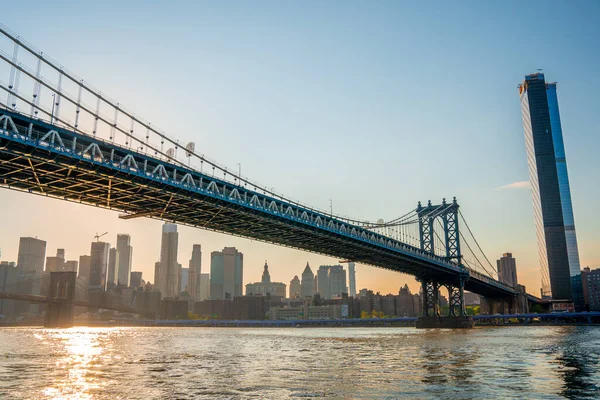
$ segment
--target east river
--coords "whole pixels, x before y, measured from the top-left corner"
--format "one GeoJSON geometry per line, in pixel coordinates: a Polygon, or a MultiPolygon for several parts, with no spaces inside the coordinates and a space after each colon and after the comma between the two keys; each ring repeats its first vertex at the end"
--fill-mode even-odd
{"type": "Polygon", "coordinates": [[[411,328],[76,328],[61,330],[34,328],[0,328],[0,399],[36,398],[167,399],[202,398],[209,399],[364,398],[457,398],[600,398],[600,327],[564,326],[560,327],[516,327],[482,328],[460,331],[442,330],[422,331],[411,328]]]}

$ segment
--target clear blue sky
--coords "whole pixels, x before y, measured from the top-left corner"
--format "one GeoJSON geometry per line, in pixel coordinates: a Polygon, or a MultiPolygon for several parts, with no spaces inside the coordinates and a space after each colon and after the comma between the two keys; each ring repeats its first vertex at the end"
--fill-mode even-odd
{"type": "MultiPolygon", "coordinates": [[[[416,201],[457,196],[464,213],[491,260],[510,250],[516,257],[520,280],[537,294],[540,280],[531,200],[529,188],[497,190],[503,186],[528,180],[523,133],[517,87],[525,75],[543,67],[547,78],[559,82],[559,99],[582,266],[599,267],[600,218],[597,214],[600,136],[600,81],[594,76],[600,69],[600,3],[594,1],[494,2],[317,2],[227,2],[173,1],[159,5],[138,1],[98,1],[16,2],[3,10],[2,23],[109,95],[182,140],[194,140],[200,152],[234,169],[240,161],[244,175],[311,205],[326,209],[333,198],[334,213],[365,219],[393,218],[416,206],[416,201]]],[[[119,221],[116,214],[2,190],[0,208],[13,210],[4,216],[0,239],[4,259],[16,259],[18,236],[31,235],[48,240],[48,253],[65,246],[69,259],[88,252],[93,233],[109,231],[112,243],[120,231],[133,234],[134,268],[153,280],[153,264],[159,257],[160,223],[153,221],[119,221]]],[[[259,280],[264,259],[269,259],[273,279],[288,282],[309,260],[313,266],[335,260],[192,229],[181,228],[180,261],[186,267],[193,242],[203,243],[205,272],[209,263],[208,252],[233,244],[245,253],[245,282],[259,280]]],[[[357,268],[358,286],[394,292],[408,277],[367,267],[357,268]]]]}

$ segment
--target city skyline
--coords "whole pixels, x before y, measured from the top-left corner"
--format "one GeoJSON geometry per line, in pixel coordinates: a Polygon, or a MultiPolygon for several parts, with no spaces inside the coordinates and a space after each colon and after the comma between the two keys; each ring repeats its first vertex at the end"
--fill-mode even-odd
{"type": "MultiPolygon", "coordinates": [[[[323,56],[319,70],[299,75],[299,79],[343,96],[326,96],[315,105],[328,113],[321,116],[309,107],[300,109],[303,121],[315,116],[325,127],[309,125],[289,126],[266,110],[277,103],[283,115],[292,116],[298,105],[297,100],[279,102],[278,92],[270,88],[256,100],[256,86],[247,86],[255,77],[260,83],[267,77],[275,79],[274,85],[315,100],[314,94],[291,84],[288,77],[276,73],[291,66],[262,52],[255,56],[272,66],[258,74],[250,59],[241,58],[249,75],[241,74],[238,81],[228,66],[228,57],[218,51],[222,45],[242,55],[247,49],[221,38],[217,47],[203,42],[203,50],[218,67],[204,72],[217,75],[208,86],[185,69],[179,76],[193,82],[192,87],[204,87],[208,93],[196,101],[205,107],[217,100],[215,116],[203,111],[200,128],[191,135],[207,155],[227,165],[241,164],[244,174],[275,187],[280,192],[320,208],[327,208],[332,197],[333,212],[371,219],[395,217],[397,210],[413,207],[418,199],[457,195],[489,258],[511,251],[519,261],[519,281],[537,295],[540,279],[530,195],[526,183],[527,173],[518,100],[514,98],[514,87],[523,75],[545,66],[561,84],[561,106],[565,144],[572,160],[569,164],[582,267],[599,268],[600,262],[594,246],[600,240],[597,218],[577,217],[593,212],[585,199],[597,197],[597,190],[591,187],[599,167],[591,149],[597,148],[592,116],[598,90],[571,58],[585,58],[592,69],[599,61],[586,37],[593,37],[597,29],[581,13],[556,7],[548,10],[547,22],[538,22],[541,33],[551,38],[533,50],[517,42],[492,41],[491,49],[483,49],[490,62],[473,58],[479,49],[476,37],[467,39],[462,47],[451,48],[458,54],[440,53],[455,62],[440,71],[424,53],[437,54],[441,49],[430,41],[409,65],[399,66],[399,56],[385,51],[393,38],[401,37],[401,30],[391,30],[389,38],[378,34],[379,45],[369,50],[363,43],[352,41],[349,50],[339,49],[335,57],[323,56]],[[420,161],[407,154],[400,158],[386,148],[402,149],[426,139],[433,154],[426,175],[430,189],[423,186],[418,177],[404,176],[402,190],[391,188],[390,199],[367,195],[353,185],[354,179],[373,180],[374,186],[384,187],[386,177],[360,163],[340,166],[330,161],[338,156],[362,159],[363,130],[367,127],[380,146],[368,149],[380,155],[372,166],[399,173],[420,161]],[[473,149],[469,156],[455,164],[454,183],[437,173],[447,162],[446,129],[452,130],[454,150],[473,149]],[[332,81],[330,71],[344,61],[353,66],[352,50],[388,61],[389,67],[380,72],[377,65],[363,61],[349,72],[332,81]],[[580,47],[570,48],[555,28],[577,20],[585,33],[571,34],[580,47]],[[325,152],[309,144],[318,142],[318,136],[331,131],[347,136],[343,143],[336,134],[327,140],[340,145],[325,152]],[[424,102],[431,102],[446,123],[440,125],[423,117],[424,102]],[[278,139],[280,132],[304,138],[298,151],[287,151],[287,140],[278,139]],[[242,151],[252,145],[248,138],[271,140],[268,152],[255,145],[252,152],[242,151]],[[220,122],[224,115],[242,109],[242,124],[220,122]],[[437,75],[442,86],[434,92],[419,83],[437,75]],[[285,176],[322,176],[309,184],[288,181],[285,176]],[[235,85],[240,104],[217,95],[223,88],[226,96],[235,85]],[[361,98],[355,98],[346,93],[352,82],[359,85],[361,98]],[[493,216],[478,209],[479,201],[494,209],[493,216]],[[416,121],[405,113],[395,116],[403,108],[416,112],[416,121]],[[391,82],[387,91],[375,71],[391,82]],[[370,118],[362,119],[355,112],[364,108],[370,118]],[[477,175],[471,172],[473,163],[479,166],[477,175]],[[310,150],[311,163],[302,162],[310,150]],[[339,109],[327,107],[327,103],[340,104],[339,109]],[[268,168],[264,164],[280,164],[279,168],[268,168]],[[483,80],[492,71],[495,79],[483,80]],[[467,86],[471,80],[482,87],[467,86]],[[507,63],[511,55],[523,54],[507,63]],[[373,126],[365,124],[373,120],[379,121],[373,126]]],[[[0,205],[14,210],[6,219],[15,236],[45,236],[50,250],[68,247],[70,254],[84,254],[95,231],[127,232],[156,249],[156,239],[146,232],[155,232],[156,221],[118,221],[117,214],[6,191],[0,205]],[[59,236],[50,228],[89,220],[78,238],[67,232],[59,236]],[[30,232],[26,225],[35,221],[41,225],[39,232],[30,232]]],[[[91,54],[74,58],[65,44],[86,40],[86,33],[75,39],[64,26],[50,39],[37,32],[20,32],[29,40],[126,104],[136,104],[142,115],[156,115],[156,123],[174,133],[187,131],[175,121],[184,120],[192,101],[170,106],[165,100],[160,113],[150,101],[161,97],[149,87],[142,98],[134,90],[144,85],[124,77],[144,75],[144,81],[161,81],[133,71],[143,67],[144,49],[118,44],[117,53],[129,54],[128,64],[115,57],[102,62],[123,73],[107,75],[91,54]]],[[[278,266],[301,265],[308,259],[312,265],[336,264],[337,260],[227,236],[182,228],[191,238],[182,243],[180,260],[188,260],[192,242],[207,243],[207,248],[217,249],[225,245],[245,249],[248,276],[260,276],[261,260],[271,259],[273,280],[288,282],[293,271],[280,273],[278,266]]],[[[411,278],[361,265],[360,279],[373,279],[361,285],[388,292],[410,278],[411,291],[419,287],[411,278]]],[[[101,49],[115,45],[111,35],[119,35],[126,28],[118,27],[111,33],[96,34],[99,27],[92,25],[88,28],[101,49]]],[[[451,24],[439,26],[466,37],[474,20],[467,13],[451,24]]],[[[4,260],[15,261],[15,238],[2,231],[0,239],[4,260]]],[[[158,254],[146,254],[132,267],[149,277],[158,254]]],[[[76,26],[91,17],[75,6],[64,18],[76,26]]],[[[525,18],[507,11],[496,13],[493,7],[478,6],[503,21],[525,18]]],[[[155,38],[150,28],[155,21],[151,17],[133,37],[155,38]]],[[[8,11],[15,30],[26,13],[17,7],[8,11]]],[[[531,27],[518,23],[511,35],[523,38],[531,27]]],[[[380,23],[392,29],[382,7],[374,11],[380,23]]],[[[316,43],[307,51],[321,53],[330,49],[326,43],[316,43]]],[[[393,14],[420,15],[407,7],[388,10],[393,14]]],[[[295,59],[275,38],[266,43],[295,59]]],[[[412,45],[398,40],[394,44],[404,51],[417,51],[412,45]]],[[[260,32],[246,37],[246,44],[252,48],[255,39],[263,39],[260,32]]],[[[343,22],[335,26],[354,39],[343,22]]],[[[494,27],[485,28],[484,36],[494,37],[494,27]]],[[[328,30],[333,40],[341,38],[341,32],[328,30]]],[[[273,34],[282,28],[276,25],[265,28],[273,34]]],[[[301,22],[309,18],[306,13],[295,14],[301,22]]],[[[364,29],[373,26],[355,16],[364,29]]],[[[335,10],[324,6],[324,15],[332,15],[335,10]]],[[[190,37],[202,37],[200,27],[190,37]]],[[[320,22],[316,28],[321,31],[329,28],[320,22]]],[[[298,26],[298,33],[311,35],[298,26]]],[[[283,20],[290,15],[280,10],[283,20]]],[[[171,16],[164,23],[175,24],[171,16]]],[[[180,94],[172,90],[166,97],[180,94]]],[[[419,31],[415,22],[409,28],[419,31]]]]}

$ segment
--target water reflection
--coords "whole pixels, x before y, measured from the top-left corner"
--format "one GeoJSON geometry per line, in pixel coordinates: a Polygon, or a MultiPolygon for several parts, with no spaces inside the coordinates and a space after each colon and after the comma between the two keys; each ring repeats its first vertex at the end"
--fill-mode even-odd
{"type": "Polygon", "coordinates": [[[144,328],[75,328],[67,330],[51,330],[27,328],[0,329],[0,398],[62,398],[66,399],[163,398],[253,398],[278,399],[311,397],[332,398],[545,398],[599,398],[600,329],[519,327],[477,329],[469,331],[419,331],[409,328],[294,329],[144,328]]]}

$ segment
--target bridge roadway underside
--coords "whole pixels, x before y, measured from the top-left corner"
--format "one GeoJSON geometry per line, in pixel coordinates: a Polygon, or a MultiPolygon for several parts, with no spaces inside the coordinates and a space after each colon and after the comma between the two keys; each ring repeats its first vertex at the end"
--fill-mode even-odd
{"type": "MultiPolygon", "coordinates": [[[[207,195],[127,171],[109,164],[80,159],[60,152],[49,146],[45,147],[0,136],[0,186],[11,189],[143,216],[271,243],[362,263],[412,275],[419,278],[436,280],[441,283],[458,284],[458,272],[426,259],[397,251],[339,234],[298,221],[267,213],[262,210],[241,205],[223,198],[207,195]]],[[[504,297],[507,292],[483,280],[469,279],[466,283],[465,289],[490,297],[504,297]]],[[[104,150],[111,148],[121,154],[134,152],[129,149],[70,131],[63,133],[77,137],[77,143],[99,142],[104,150]]],[[[18,114],[2,111],[6,115],[10,115],[20,131],[26,132],[32,120],[18,114]]],[[[34,138],[51,129],[62,130],[40,121],[34,121],[34,138]]],[[[136,159],[166,164],[164,161],[142,154],[135,153],[136,159]]],[[[204,173],[205,180],[218,179],[204,173]]]]}

